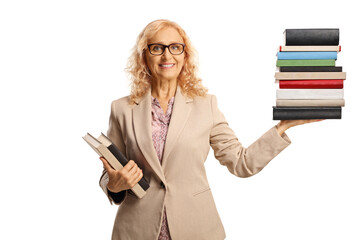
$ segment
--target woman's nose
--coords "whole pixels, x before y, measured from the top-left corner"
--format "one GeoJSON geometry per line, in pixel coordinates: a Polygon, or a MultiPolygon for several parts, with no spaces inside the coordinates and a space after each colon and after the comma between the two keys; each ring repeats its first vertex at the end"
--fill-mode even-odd
{"type": "Polygon", "coordinates": [[[172,55],[169,50],[169,48],[165,48],[165,50],[163,54],[162,53],[162,57],[165,59],[168,59],[172,57],[172,55]]]}

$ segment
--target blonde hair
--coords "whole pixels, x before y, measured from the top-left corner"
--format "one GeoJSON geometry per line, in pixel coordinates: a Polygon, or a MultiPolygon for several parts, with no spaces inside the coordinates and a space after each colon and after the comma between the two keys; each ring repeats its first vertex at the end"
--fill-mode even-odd
{"type": "Polygon", "coordinates": [[[141,98],[151,86],[152,77],[146,64],[145,57],[145,52],[147,48],[148,40],[152,38],[158,31],[168,27],[171,27],[177,30],[183,39],[186,46],[184,52],[185,55],[183,67],[178,77],[178,84],[185,95],[190,98],[194,98],[197,96],[205,96],[208,90],[202,85],[202,80],[197,75],[196,52],[184,30],[176,23],[168,20],[155,20],[147,25],[139,35],[135,45],[129,58],[126,70],[129,73],[131,82],[131,90],[130,99],[132,103],[141,98]]]}

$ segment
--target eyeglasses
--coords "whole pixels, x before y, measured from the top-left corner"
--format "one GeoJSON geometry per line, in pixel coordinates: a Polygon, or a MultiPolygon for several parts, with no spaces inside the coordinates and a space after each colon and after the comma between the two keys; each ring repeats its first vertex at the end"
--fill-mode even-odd
{"type": "Polygon", "coordinates": [[[169,45],[159,44],[160,43],[156,43],[152,44],[149,44],[148,46],[150,54],[155,55],[162,55],[164,52],[166,48],[168,48],[170,53],[174,55],[179,55],[183,53],[184,52],[185,44],[179,43],[173,43],[169,45]]]}

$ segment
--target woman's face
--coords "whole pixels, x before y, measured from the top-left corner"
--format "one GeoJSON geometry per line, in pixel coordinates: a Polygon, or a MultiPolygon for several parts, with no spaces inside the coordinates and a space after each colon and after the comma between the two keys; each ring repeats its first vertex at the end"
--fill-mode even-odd
{"type": "MultiPolygon", "coordinates": [[[[176,80],[180,73],[184,64],[184,60],[185,52],[179,55],[174,55],[170,53],[169,48],[165,48],[165,51],[160,55],[152,55],[147,48],[146,55],[146,62],[149,69],[154,80],[162,80],[171,81],[176,80]]],[[[177,30],[171,27],[163,29],[159,31],[150,39],[148,43],[150,44],[159,43],[157,44],[169,45],[173,43],[185,43],[177,30]]]]}

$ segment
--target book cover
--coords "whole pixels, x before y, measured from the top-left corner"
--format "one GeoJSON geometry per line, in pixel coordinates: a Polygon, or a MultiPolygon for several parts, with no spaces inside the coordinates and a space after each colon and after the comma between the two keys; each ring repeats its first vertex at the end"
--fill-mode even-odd
{"type": "Polygon", "coordinates": [[[341,51],[341,47],[340,45],[338,46],[280,46],[278,50],[280,52],[284,52],[291,51],[289,52],[304,51],[334,51],[339,52],[341,51]]]}
{"type": "Polygon", "coordinates": [[[279,71],[282,72],[342,72],[342,67],[340,66],[335,67],[321,66],[302,66],[300,67],[279,67],[279,71]]]}
{"type": "Polygon", "coordinates": [[[279,52],[278,51],[277,56],[279,60],[294,59],[335,59],[336,61],[337,57],[337,52],[328,52],[324,51],[322,52],[316,51],[318,52],[313,51],[315,52],[279,52]]]}
{"type": "Polygon", "coordinates": [[[344,89],[277,89],[276,92],[276,99],[344,99],[344,89]]]}
{"type": "Polygon", "coordinates": [[[280,80],[279,83],[279,88],[282,89],[342,89],[343,87],[343,81],[345,80],[331,79],[324,79],[320,80],[280,80]]]}
{"type": "Polygon", "coordinates": [[[345,106],[345,100],[343,99],[330,99],[316,100],[312,99],[308,100],[304,99],[279,99],[277,100],[276,101],[276,106],[302,107],[311,106],[338,106],[342,107],[345,106]]]}
{"type": "Polygon", "coordinates": [[[276,72],[275,75],[275,79],[278,80],[286,80],[305,79],[341,79],[345,80],[346,78],[346,73],[344,72],[276,72]]]}
{"type": "Polygon", "coordinates": [[[341,107],[273,107],[273,120],[288,120],[309,119],[341,119],[341,107]]]}
{"type": "Polygon", "coordinates": [[[313,59],[311,60],[277,60],[276,65],[277,67],[290,66],[335,66],[335,59],[313,59]]]}
{"type": "Polygon", "coordinates": [[[286,29],[284,32],[285,44],[286,46],[290,46],[299,45],[299,46],[306,45],[310,45],[314,46],[319,45],[339,45],[339,29],[337,28],[314,28],[312,29],[286,29]]]}
{"type": "MultiPolygon", "coordinates": [[[[83,138],[93,149],[98,155],[104,157],[108,162],[115,170],[119,170],[123,168],[128,162],[128,160],[121,152],[111,141],[109,138],[102,134],[97,138],[93,137],[91,134],[87,133],[83,138]]],[[[143,177],[131,190],[138,198],[142,198],[146,193],[146,191],[149,187],[149,185],[145,178],[143,177]]]]}

